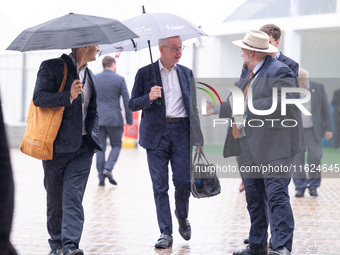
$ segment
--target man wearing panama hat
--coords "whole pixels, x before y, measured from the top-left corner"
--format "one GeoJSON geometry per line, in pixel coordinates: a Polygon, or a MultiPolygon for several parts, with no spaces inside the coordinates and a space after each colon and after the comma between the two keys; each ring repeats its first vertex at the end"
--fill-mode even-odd
{"type": "MultiPolygon", "coordinates": [[[[269,37],[266,33],[256,30],[249,30],[243,39],[232,43],[242,49],[243,66],[244,70],[253,70],[248,79],[237,85],[243,91],[246,99],[248,96],[247,91],[252,91],[251,100],[253,108],[257,110],[267,110],[272,108],[273,101],[277,100],[276,110],[266,116],[256,114],[249,110],[248,100],[245,100],[244,116],[234,116],[229,101],[223,102],[220,111],[220,118],[227,118],[233,117],[236,123],[229,129],[224,150],[224,157],[241,156],[240,169],[243,173],[246,194],[247,206],[250,215],[251,225],[249,236],[249,244],[245,249],[232,253],[237,255],[267,254],[268,225],[270,224],[272,238],[273,250],[268,254],[291,254],[294,228],[294,219],[289,199],[288,186],[290,182],[290,167],[293,163],[294,155],[300,152],[299,142],[300,138],[299,128],[301,124],[301,114],[296,106],[292,104],[286,106],[286,116],[281,111],[281,89],[297,87],[295,76],[291,69],[276,59],[271,57],[270,53],[276,52],[277,48],[269,43],[269,37]],[[289,119],[295,121],[296,125],[284,126],[280,124],[289,119]],[[260,120],[265,124],[260,126],[250,125],[251,121],[260,120]],[[274,87],[277,91],[277,95],[273,93],[274,87]]],[[[297,94],[287,93],[285,97],[291,99],[298,98],[297,94]]]]}

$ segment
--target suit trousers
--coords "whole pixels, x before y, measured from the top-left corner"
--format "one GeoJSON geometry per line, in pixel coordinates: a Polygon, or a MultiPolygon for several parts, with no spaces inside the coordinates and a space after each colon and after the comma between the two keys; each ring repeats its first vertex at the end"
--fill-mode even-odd
{"type": "Polygon", "coordinates": [[[47,161],[43,161],[44,175],[44,185],[47,192],[47,227],[50,237],[49,242],[51,249],[63,249],[65,253],[68,248],[78,248],[83,228],[84,218],[84,213],[82,203],[83,197],[88,179],[92,162],[94,151],[93,145],[87,136],[83,136],[80,148],[75,153],[62,153],[54,154],[52,160],[47,161]]]}
{"type": "Polygon", "coordinates": [[[183,120],[182,122],[167,124],[164,129],[159,145],[154,149],[147,149],[147,157],[151,179],[152,179],[154,198],[156,207],[158,223],[161,234],[172,234],[172,221],[168,192],[169,186],[169,174],[168,165],[170,161],[172,172],[172,178],[175,189],[175,197],[176,215],[179,217],[184,219],[188,217],[190,191],[190,129],[188,120],[183,120]]]}
{"type": "Polygon", "coordinates": [[[103,151],[98,151],[96,154],[98,177],[100,182],[104,182],[105,176],[102,174],[104,169],[108,169],[111,173],[118,159],[122,145],[122,141],[123,127],[117,126],[99,126],[99,137],[101,145],[102,145],[103,151]],[[106,144],[107,138],[109,138],[111,149],[107,160],[105,159],[106,153],[106,144]]]}
{"type": "Polygon", "coordinates": [[[335,121],[334,124],[335,122],[334,127],[334,148],[339,148],[340,142],[339,144],[340,136],[340,123],[335,121]]]}
{"type": "Polygon", "coordinates": [[[307,148],[307,156],[308,174],[308,178],[307,176],[305,166],[305,153],[301,153],[295,156],[294,163],[296,167],[292,174],[293,176],[293,181],[295,185],[296,190],[300,189],[304,189],[308,187],[315,189],[320,186],[321,180],[321,171],[317,170],[321,162],[322,154],[322,141],[318,139],[315,135],[313,128],[304,129],[304,134],[305,144],[307,148]]]}
{"type": "Polygon", "coordinates": [[[293,234],[294,228],[294,219],[289,196],[288,188],[291,178],[290,168],[293,161],[293,157],[274,160],[265,164],[256,164],[253,159],[247,143],[246,136],[241,141],[241,166],[240,170],[243,171],[242,175],[245,187],[247,206],[251,221],[251,226],[249,234],[249,242],[252,249],[262,248],[267,246],[268,233],[268,224],[270,224],[272,242],[274,250],[280,247],[285,247],[292,251],[293,234]]]}

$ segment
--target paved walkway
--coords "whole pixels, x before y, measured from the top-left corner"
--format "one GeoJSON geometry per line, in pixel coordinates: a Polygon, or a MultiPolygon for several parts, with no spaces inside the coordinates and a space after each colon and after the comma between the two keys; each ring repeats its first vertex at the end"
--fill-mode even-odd
{"type": "MultiPolygon", "coordinates": [[[[119,186],[113,186],[107,182],[105,187],[99,187],[94,160],[84,200],[85,216],[85,225],[80,247],[84,250],[86,255],[134,255],[173,254],[210,255],[231,254],[236,249],[244,247],[242,240],[247,237],[249,228],[249,218],[246,208],[245,195],[237,191],[241,179],[221,179],[222,193],[215,197],[207,199],[198,199],[191,197],[189,220],[192,226],[192,240],[184,241],[177,232],[178,225],[173,214],[174,234],[174,241],[172,249],[160,250],[155,250],[153,246],[159,236],[150,178],[148,171],[145,152],[141,149],[123,149],[113,174],[119,186]]],[[[18,149],[12,149],[11,153],[16,189],[16,201],[12,235],[12,241],[20,255],[34,255],[47,254],[49,250],[46,223],[45,191],[43,187],[43,173],[41,162],[24,155],[18,149]]],[[[340,179],[322,179],[322,186],[318,189],[319,197],[313,198],[306,193],[304,198],[294,198],[294,185],[290,186],[291,201],[295,217],[295,229],[293,254],[297,255],[318,254],[340,254],[340,179]]],[[[173,188],[169,192],[173,207],[173,188]]]]}

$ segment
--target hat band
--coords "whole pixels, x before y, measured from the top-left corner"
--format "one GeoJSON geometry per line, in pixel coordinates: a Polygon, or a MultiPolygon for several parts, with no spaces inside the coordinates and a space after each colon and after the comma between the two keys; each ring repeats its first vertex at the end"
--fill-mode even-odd
{"type": "Polygon", "coordinates": [[[262,50],[266,50],[270,48],[268,47],[264,48],[256,47],[246,43],[243,41],[242,41],[245,45],[252,48],[262,50]]]}

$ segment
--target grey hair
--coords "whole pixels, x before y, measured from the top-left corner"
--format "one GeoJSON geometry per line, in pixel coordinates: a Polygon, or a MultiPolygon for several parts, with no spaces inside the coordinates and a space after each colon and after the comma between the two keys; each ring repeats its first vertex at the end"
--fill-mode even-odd
{"type": "Polygon", "coordinates": [[[180,38],[180,36],[174,36],[170,37],[164,38],[159,39],[158,44],[160,46],[164,46],[167,40],[171,38],[180,38]]]}
{"type": "Polygon", "coordinates": [[[300,67],[299,69],[298,76],[300,78],[309,78],[309,72],[305,69],[300,67]]]}

